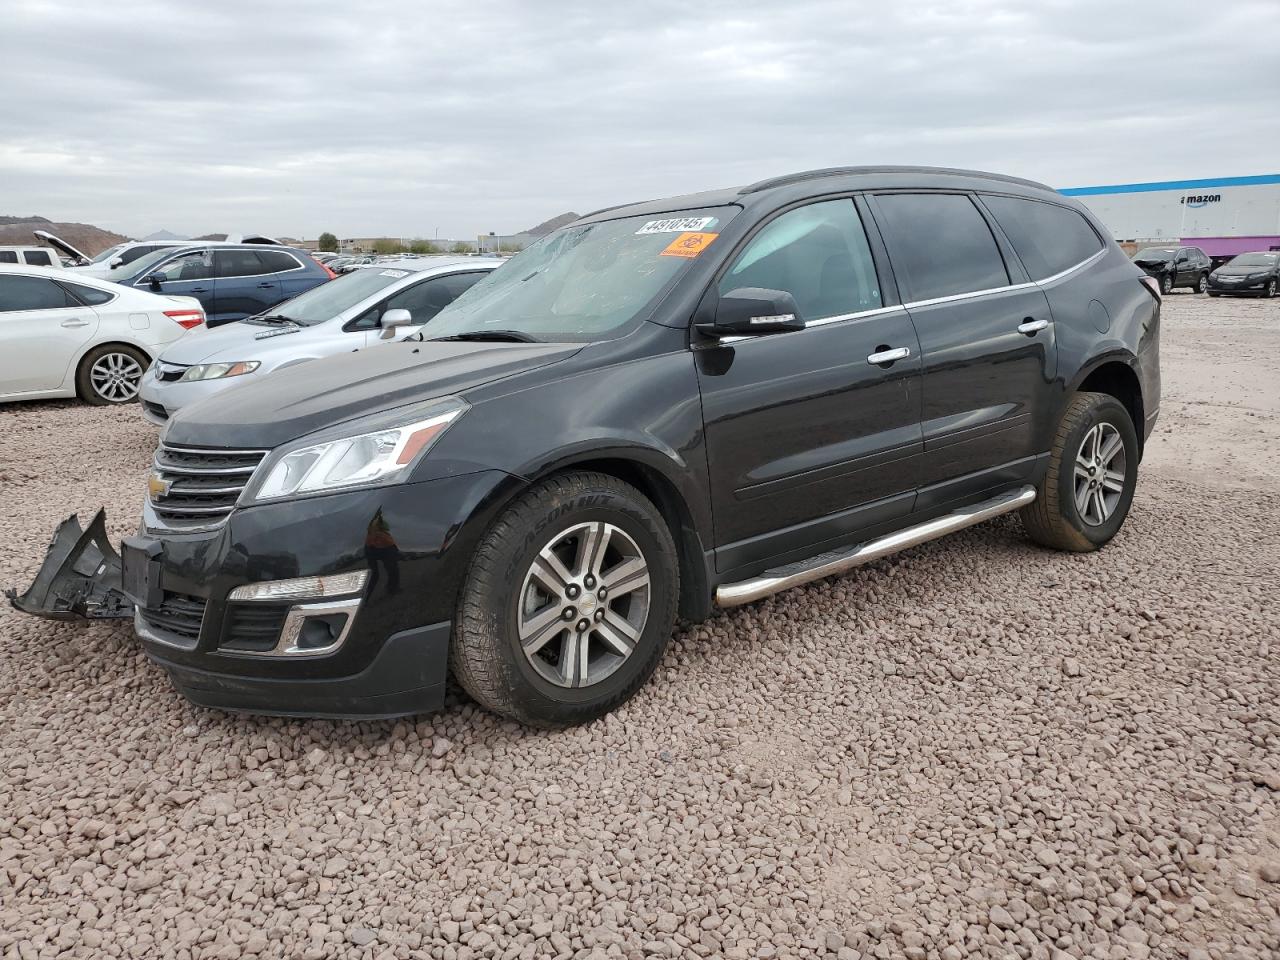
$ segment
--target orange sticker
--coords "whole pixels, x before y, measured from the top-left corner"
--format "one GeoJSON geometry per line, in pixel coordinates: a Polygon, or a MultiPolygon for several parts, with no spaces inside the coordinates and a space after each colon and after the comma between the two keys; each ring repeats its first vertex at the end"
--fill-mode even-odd
{"type": "Polygon", "coordinates": [[[711,244],[718,235],[717,233],[697,232],[686,232],[681,234],[662,251],[660,255],[688,258],[695,258],[707,247],[711,244]]]}

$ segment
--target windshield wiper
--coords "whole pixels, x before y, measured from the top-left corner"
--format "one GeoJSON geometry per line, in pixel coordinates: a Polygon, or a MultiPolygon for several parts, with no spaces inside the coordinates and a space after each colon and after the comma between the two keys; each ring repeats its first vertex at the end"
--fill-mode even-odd
{"type": "Polygon", "coordinates": [[[506,329],[485,330],[469,331],[447,336],[431,338],[432,341],[440,342],[444,341],[501,342],[524,342],[529,343],[540,342],[537,338],[522,331],[506,329]]]}
{"type": "Polygon", "coordinates": [[[299,323],[295,319],[281,314],[269,314],[252,317],[253,320],[269,323],[287,323],[296,325],[299,323]]]}

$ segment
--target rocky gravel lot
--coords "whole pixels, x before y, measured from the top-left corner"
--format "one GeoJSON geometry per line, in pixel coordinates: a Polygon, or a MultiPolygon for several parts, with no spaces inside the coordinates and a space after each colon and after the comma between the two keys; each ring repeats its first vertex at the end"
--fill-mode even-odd
{"type": "MultiPolygon", "coordinates": [[[[1280,304],[1176,294],[1165,302],[1165,403],[1129,523],[1109,549],[1087,557],[1034,549],[1009,517],[836,579],[787,593],[677,635],[654,681],[632,703],[590,728],[532,733],[456,701],[442,713],[409,721],[353,724],[244,718],[189,707],[141,654],[126,625],[59,626],[0,610],[0,957],[334,958],[638,957],[1174,958],[1228,960],[1280,955],[1280,304]]],[[[60,518],[105,502],[116,534],[132,530],[155,432],[135,412],[41,402],[0,407],[0,584],[26,584],[60,518]]]]}

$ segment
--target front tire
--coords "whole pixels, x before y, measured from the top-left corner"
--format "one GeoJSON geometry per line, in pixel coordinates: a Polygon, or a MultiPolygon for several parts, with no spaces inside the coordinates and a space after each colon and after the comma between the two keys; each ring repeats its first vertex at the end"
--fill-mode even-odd
{"type": "Polygon", "coordinates": [[[460,595],[449,657],[454,676],[472,698],[488,710],[530,725],[552,728],[586,723],[616,708],[636,693],[656,668],[673,629],[678,593],[678,559],[671,533],[657,508],[635,488],[611,476],[592,472],[574,472],[552,477],[525,493],[496,520],[479,545],[460,595]]]}
{"type": "Polygon", "coordinates": [[[1167,295],[1172,293],[1173,287],[1173,279],[1171,275],[1166,274],[1162,276],[1160,283],[1160,287],[1162,294],[1167,295]]]}
{"type": "Polygon", "coordinates": [[[1264,296],[1267,298],[1274,298],[1277,294],[1277,281],[1273,278],[1267,285],[1264,296]]]}
{"type": "Polygon", "coordinates": [[[1203,294],[1208,292],[1208,278],[1207,274],[1201,274],[1196,287],[1197,292],[1203,294]]]}
{"type": "Polygon", "coordinates": [[[1032,540],[1044,546],[1075,552],[1096,551],[1115,536],[1129,513],[1136,483],[1139,450],[1136,432],[1128,411],[1114,396],[1096,393],[1079,393],[1072,399],[1059,425],[1052,446],[1048,471],[1037,488],[1037,499],[1021,511],[1023,525],[1032,540]]]}
{"type": "Polygon", "coordinates": [[[76,382],[78,396],[89,405],[119,405],[137,401],[141,380],[148,364],[146,356],[134,347],[121,344],[106,344],[90,350],[82,360],[77,372],[76,382]]]}

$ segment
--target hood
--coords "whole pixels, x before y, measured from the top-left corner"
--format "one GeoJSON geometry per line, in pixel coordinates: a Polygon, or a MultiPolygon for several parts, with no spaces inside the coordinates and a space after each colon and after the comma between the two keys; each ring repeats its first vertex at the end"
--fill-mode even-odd
{"type": "Polygon", "coordinates": [[[66,255],[84,264],[91,263],[91,258],[73,246],[47,231],[41,230],[32,231],[36,238],[47,243],[66,255]]]}
{"type": "MultiPolygon", "coordinates": [[[[293,354],[299,352],[300,338],[307,338],[312,327],[276,326],[234,322],[212,328],[198,329],[167,347],[158,358],[163,362],[187,366],[204,362],[261,360],[267,355],[279,353],[293,354]]],[[[353,338],[353,345],[360,341],[353,338]]]]}
{"type": "Polygon", "coordinates": [[[1242,265],[1224,265],[1213,271],[1213,275],[1219,277],[1227,276],[1234,277],[1240,277],[1258,274],[1268,274],[1273,272],[1276,268],[1263,265],[1252,266],[1242,265]]]}
{"type": "Polygon", "coordinates": [[[460,394],[481,385],[525,373],[571,357],[582,349],[584,344],[425,342],[409,341],[321,359],[274,372],[270,376],[220,392],[180,410],[165,426],[164,441],[181,445],[269,449],[331,425],[384,410],[437,397],[460,394]]]}
{"type": "Polygon", "coordinates": [[[1173,260],[1145,259],[1135,259],[1133,262],[1146,270],[1151,270],[1162,271],[1173,265],[1173,260]]]}

